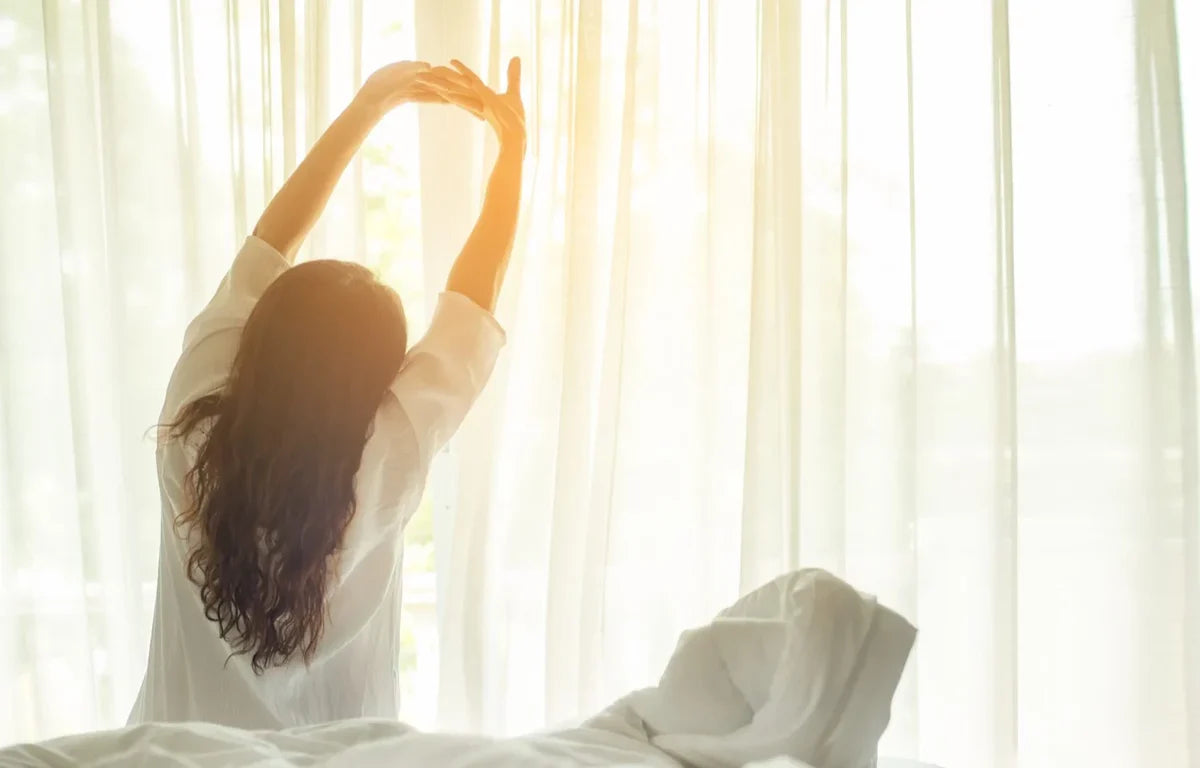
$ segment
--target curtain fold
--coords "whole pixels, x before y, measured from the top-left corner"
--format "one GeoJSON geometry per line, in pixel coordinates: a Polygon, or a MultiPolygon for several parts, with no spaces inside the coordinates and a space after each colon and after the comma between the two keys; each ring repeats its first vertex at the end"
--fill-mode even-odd
{"type": "Polygon", "coordinates": [[[1016,762],[1020,736],[1018,732],[1018,701],[1021,683],[1018,672],[1017,645],[1021,623],[1019,587],[1017,580],[1019,564],[1019,495],[1021,479],[1018,449],[1020,438],[1020,407],[1018,401],[1019,352],[1016,325],[1016,293],[1015,286],[1012,79],[1008,0],[992,0],[992,33],[993,191],[995,207],[995,357],[996,469],[994,489],[991,597],[994,601],[990,660],[993,666],[992,700],[993,718],[989,740],[999,766],[1016,762]]]}
{"type": "MultiPolygon", "coordinates": [[[[510,341],[492,382],[451,447],[438,458],[405,572],[416,677],[404,711],[421,723],[510,734],[575,717],[655,679],[682,629],[705,621],[740,594],[791,567],[824,566],[876,595],[921,628],[881,751],[949,766],[1200,765],[1200,451],[1197,447],[1195,275],[1188,236],[1200,223],[1194,147],[1200,144],[1199,12],[1194,2],[1144,0],[861,3],[856,0],[375,0],[95,2],[0,0],[0,653],[0,742],[120,724],[140,681],[153,598],[159,521],[151,429],[185,323],[207,297],[263,205],[372,68],[393,58],[462,59],[499,85],[508,56],[520,54],[530,139],[522,224],[499,312],[510,341]]],[[[398,288],[418,332],[478,207],[495,148],[483,127],[451,111],[426,106],[387,117],[347,175],[300,258],[358,258],[398,288]]]]}
{"type": "MultiPolygon", "coordinates": [[[[1136,33],[1141,152],[1147,262],[1147,284],[1151,286],[1187,286],[1188,290],[1153,291],[1147,300],[1147,333],[1151,367],[1149,384],[1154,390],[1149,448],[1168,460],[1152,480],[1151,499],[1157,513],[1152,523],[1165,534],[1175,529],[1182,539],[1182,563],[1162,562],[1154,576],[1171,578],[1178,574],[1183,577],[1181,622],[1186,639],[1200,638],[1196,598],[1200,577],[1200,564],[1197,560],[1200,485],[1197,474],[1197,390],[1193,303],[1188,252],[1188,204],[1178,36],[1173,2],[1139,2],[1136,33]],[[1179,521],[1171,513],[1178,504],[1179,521]]],[[[1185,687],[1185,706],[1194,711],[1200,691],[1200,658],[1195,641],[1186,643],[1181,676],[1185,687]]],[[[1195,761],[1200,758],[1200,726],[1193,717],[1183,736],[1195,761]]],[[[1157,607],[1151,617],[1162,620],[1162,612],[1180,609],[1178,604],[1157,607]]],[[[1157,723],[1146,722],[1147,730],[1153,732],[1157,723]]],[[[1147,695],[1154,695],[1147,684],[1147,695]]]]}

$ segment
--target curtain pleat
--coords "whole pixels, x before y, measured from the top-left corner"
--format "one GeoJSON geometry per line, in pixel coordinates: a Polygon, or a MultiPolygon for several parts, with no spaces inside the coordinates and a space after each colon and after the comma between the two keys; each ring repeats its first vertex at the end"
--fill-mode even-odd
{"type": "Polygon", "coordinates": [[[753,265],[750,311],[745,480],[742,521],[740,590],[748,590],[798,562],[800,504],[799,467],[793,463],[800,445],[800,414],[793,396],[800,377],[803,346],[799,321],[803,184],[788,169],[802,168],[799,91],[801,18],[795,3],[763,2],[759,9],[759,80],[754,163],[754,230],[751,256],[753,265]]]}
{"type": "MultiPolygon", "coordinates": [[[[1179,524],[1183,547],[1180,574],[1161,561],[1141,582],[1148,591],[1156,581],[1183,575],[1182,606],[1173,601],[1148,601],[1150,623],[1160,623],[1181,607],[1182,626],[1186,638],[1200,637],[1197,609],[1197,586],[1200,582],[1196,546],[1200,509],[1197,505],[1197,391],[1190,267],[1188,256],[1188,199],[1186,185],[1179,55],[1174,3],[1170,0],[1140,0],[1136,5],[1135,53],[1138,77],[1140,154],[1144,203],[1147,279],[1147,349],[1151,356],[1149,369],[1151,442],[1148,449],[1163,462],[1151,473],[1152,491],[1149,524],[1164,534],[1179,524]],[[1172,519],[1178,503],[1178,523],[1172,519]]],[[[1200,698],[1200,658],[1191,642],[1187,645],[1181,664],[1185,703],[1190,712],[1200,698]]],[[[1192,718],[1185,735],[1193,765],[1200,764],[1200,727],[1192,718]]],[[[1159,725],[1148,717],[1141,725],[1151,743],[1159,725]]],[[[1144,695],[1153,696],[1154,682],[1147,681],[1144,695]]],[[[1160,639],[1148,636],[1148,645],[1160,639]]]]}
{"type": "Polygon", "coordinates": [[[225,0],[227,56],[225,68],[228,81],[230,169],[229,173],[233,186],[233,216],[235,232],[248,232],[246,189],[244,170],[246,164],[242,132],[244,120],[242,111],[241,30],[237,0],[225,0]]]}
{"type": "Polygon", "coordinates": [[[992,654],[994,682],[992,704],[995,713],[991,740],[995,766],[1015,765],[1018,740],[1017,723],[1018,690],[1017,645],[1019,610],[1017,581],[1019,500],[1017,360],[1015,314],[1012,129],[1009,23],[1009,0],[992,0],[992,76],[995,213],[996,358],[994,391],[996,395],[996,462],[993,546],[993,645],[992,654]]]}
{"type": "MultiPolygon", "coordinates": [[[[894,607],[908,617],[919,615],[920,562],[916,555],[920,507],[919,498],[919,454],[922,448],[920,440],[920,341],[918,333],[918,241],[916,179],[915,94],[913,48],[913,0],[906,0],[904,19],[904,47],[906,90],[905,110],[907,147],[907,167],[909,307],[907,351],[908,368],[902,388],[903,434],[901,465],[901,517],[904,522],[898,532],[908,555],[902,578],[905,586],[901,602],[894,607]]],[[[913,753],[920,742],[919,704],[920,700],[918,658],[910,658],[907,681],[896,693],[900,701],[898,723],[903,725],[892,730],[901,734],[899,747],[913,753]]]]}
{"type": "Polygon", "coordinates": [[[589,579],[587,551],[589,526],[595,420],[594,403],[596,382],[593,367],[597,359],[598,325],[604,307],[597,306],[603,263],[599,246],[600,224],[597,217],[600,86],[601,3],[596,0],[580,0],[572,10],[574,25],[562,35],[569,83],[559,94],[568,99],[569,155],[565,158],[564,223],[562,310],[563,378],[559,397],[558,452],[554,462],[555,480],[551,515],[548,570],[557,576],[547,584],[546,613],[546,717],[552,721],[563,720],[579,710],[585,694],[582,626],[603,603],[586,597],[585,586],[589,579]]]}

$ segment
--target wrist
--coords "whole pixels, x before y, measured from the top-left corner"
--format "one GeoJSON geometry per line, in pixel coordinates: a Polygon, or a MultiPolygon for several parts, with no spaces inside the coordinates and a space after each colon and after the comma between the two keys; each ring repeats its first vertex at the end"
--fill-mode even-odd
{"type": "Polygon", "coordinates": [[[500,142],[498,160],[521,163],[523,161],[526,149],[525,140],[505,139],[500,142]]]}
{"type": "Polygon", "coordinates": [[[373,125],[380,120],[393,108],[398,105],[399,101],[395,104],[389,104],[383,99],[364,90],[359,91],[353,98],[347,111],[358,118],[367,121],[373,125]]]}

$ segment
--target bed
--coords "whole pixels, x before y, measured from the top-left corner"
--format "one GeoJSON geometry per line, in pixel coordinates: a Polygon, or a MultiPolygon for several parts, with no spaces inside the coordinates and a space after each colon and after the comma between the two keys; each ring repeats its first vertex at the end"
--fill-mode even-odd
{"type": "MultiPolygon", "coordinates": [[[[454,768],[485,766],[646,766],[712,768],[748,765],[825,768],[868,768],[876,763],[876,745],[887,723],[893,693],[915,638],[915,629],[902,617],[824,571],[812,569],[789,573],[742,598],[704,626],[684,632],[657,685],[632,692],[576,726],[503,740],[475,735],[421,732],[396,721],[356,719],[275,731],[251,731],[205,723],[152,723],[0,749],[0,766],[151,765],[204,767],[211,766],[446,766],[454,768]]],[[[920,763],[880,759],[878,768],[923,768],[920,763]]]]}
{"type": "MultiPolygon", "coordinates": [[[[203,723],[163,724],[157,723],[14,747],[0,752],[0,766],[93,766],[104,768],[119,766],[175,766],[193,768],[240,766],[291,768],[313,765],[371,767],[443,766],[447,768],[516,768],[560,766],[655,766],[683,768],[687,765],[643,741],[627,739],[596,729],[581,728],[499,741],[465,735],[419,733],[395,722],[353,720],[282,732],[251,732],[203,723]]],[[[790,758],[749,763],[760,768],[796,768],[809,765],[790,758]]],[[[935,768],[914,761],[881,759],[877,768],[935,768]]]]}
{"type": "MultiPolygon", "coordinates": [[[[423,734],[393,722],[357,720],[274,733],[242,731],[204,723],[152,724],[20,746],[0,752],[0,766],[187,766],[191,768],[243,766],[291,768],[302,766],[443,766],[451,768],[570,766],[656,766],[684,768],[685,764],[645,743],[583,728],[505,740],[491,740],[467,735],[423,734]]],[[[789,758],[749,763],[760,768],[795,768],[809,765],[789,758]]],[[[921,762],[885,759],[878,761],[878,768],[936,768],[921,762]]]]}

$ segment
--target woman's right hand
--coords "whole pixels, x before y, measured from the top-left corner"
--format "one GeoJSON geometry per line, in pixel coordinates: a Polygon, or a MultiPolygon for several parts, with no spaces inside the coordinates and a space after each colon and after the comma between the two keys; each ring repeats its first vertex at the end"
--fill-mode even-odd
{"type": "Polygon", "coordinates": [[[521,63],[519,57],[513,57],[508,64],[506,91],[498,93],[487,86],[473,71],[460,61],[452,60],[453,69],[445,67],[436,67],[416,75],[415,82],[439,94],[447,101],[462,107],[476,116],[487,121],[496,133],[502,149],[518,150],[523,155],[526,146],[525,115],[520,93],[520,77],[521,63]]]}

